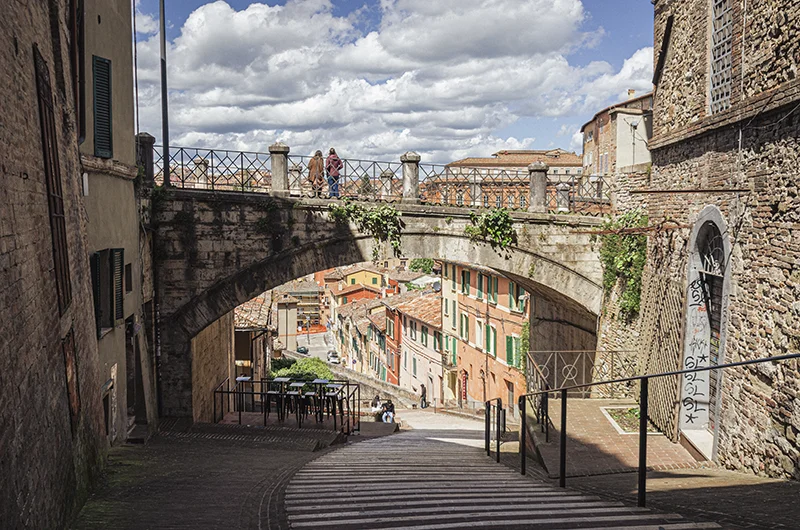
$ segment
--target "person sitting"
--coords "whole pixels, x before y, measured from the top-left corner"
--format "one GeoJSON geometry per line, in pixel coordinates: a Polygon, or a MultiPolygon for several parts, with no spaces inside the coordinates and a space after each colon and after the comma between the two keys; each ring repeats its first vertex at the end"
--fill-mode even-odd
{"type": "Polygon", "coordinates": [[[379,395],[376,395],[371,404],[371,412],[375,413],[380,412],[383,410],[382,402],[381,401],[379,395]]]}
{"type": "Polygon", "coordinates": [[[394,423],[395,408],[390,398],[386,403],[383,404],[383,411],[382,421],[385,423],[394,423]]]}

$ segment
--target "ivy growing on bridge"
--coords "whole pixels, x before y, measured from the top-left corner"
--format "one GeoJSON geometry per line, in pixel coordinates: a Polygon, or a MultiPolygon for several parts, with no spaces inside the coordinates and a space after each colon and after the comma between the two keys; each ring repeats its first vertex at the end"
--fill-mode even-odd
{"type": "Polygon", "coordinates": [[[474,212],[470,212],[470,217],[471,225],[465,226],[465,233],[474,241],[480,240],[489,242],[494,247],[499,247],[504,250],[517,242],[517,233],[513,225],[513,219],[506,208],[494,208],[479,215],[474,212]]]}
{"type": "Polygon", "coordinates": [[[341,205],[331,203],[329,215],[331,220],[341,225],[353,222],[359,231],[372,236],[376,244],[372,247],[373,260],[377,261],[379,257],[381,244],[387,243],[391,246],[394,256],[401,256],[401,234],[403,226],[400,213],[392,205],[384,204],[368,208],[350,202],[345,199],[341,205]]]}
{"type": "Polygon", "coordinates": [[[619,281],[621,285],[621,292],[619,304],[621,314],[627,318],[632,318],[639,312],[640,304],[642,274],[647,255],[647,236],[633,229],[647,227],[648,219],[644,213],[638,210],[633,210],[604,223],[602,228],[605,233],[600,235],[600,258],[603,269],[603,286],[606,294],[610,294],[619,281]]]}

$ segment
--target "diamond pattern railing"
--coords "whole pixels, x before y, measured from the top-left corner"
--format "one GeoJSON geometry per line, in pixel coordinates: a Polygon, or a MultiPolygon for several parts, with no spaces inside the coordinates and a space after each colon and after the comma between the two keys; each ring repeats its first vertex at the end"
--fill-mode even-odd
{"type": "MultiPolygon", "coordinates": [[[[259,192],[263,193],[271,191],[272,177],[270,153],[266,153],[179,147],[170,147],[170,184],[179,188],[259,192]]],[[[154,180],[159,184],[163,183],[164,160],[162,146],[154,146],[154,180]]]]}

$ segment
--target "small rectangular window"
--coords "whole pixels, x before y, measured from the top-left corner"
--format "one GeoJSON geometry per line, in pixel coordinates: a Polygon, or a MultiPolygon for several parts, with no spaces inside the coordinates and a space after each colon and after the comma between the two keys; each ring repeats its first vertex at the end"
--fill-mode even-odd
{"type": "Polygon", "coordinates": [[[371,280],[373,285],[376,285],[377,283],[377,277],[372,277],[372,279],[371,280]]]}
{"type": "Polygon", "coordinates": [[[415,356],[412,358],[413,368],[413,374],[416,378],[417,372],[417,359],[415,356]]]}

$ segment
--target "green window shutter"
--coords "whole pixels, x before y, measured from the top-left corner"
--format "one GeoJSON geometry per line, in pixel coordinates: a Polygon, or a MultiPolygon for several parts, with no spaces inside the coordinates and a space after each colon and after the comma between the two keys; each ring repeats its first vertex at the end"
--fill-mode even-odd
{"type": "Polygon", "coordinates": [[[451,288],[455,293],[457,280],[456,279],[456,268],[454,264],[452,265],[451,282],[451,288]]]}
{"type": "Polygon", "coordinates": [[[377,277],[372,277],[372,284],[377,284],[377,277]]]}
{"type": "Polygon", "coordinates": [[[491,329],[488,323],[485,326],[485,349],[488,353],[490,350],[490,337],[491,329]]]}
{"type": "Polygon", "coordinates": [[[498,288],[499,280],[497,277],[493,277],[492,280],[493,287],[492,288],[493,295],[492,297],[492,301],[497,304],[498,296],[498,288]]]}
{"type": "Polygon", "coordinates": [[[515,297],[515,286],[514,282],[509,282],[509,288],[508,292],[509,298],[509,303],[508,301],[509,309],[512,311],[516,310],[515,297]]]}
{"type": "Polygon", "coordinates": [[[479,273],[477,277],[477,298],[482,300],[483,296],[483,277],[482,273],[479,273]]]}
{"type": "Polygon", "coordinates": [[[514,349],[514,366],[521,369],[521,357],[524,353],[520,351],[521,349],[521,339],[518,337],[514,337],[513,343],[514,349]]]}
{"type": "Polygon", "coordinates": [[[90,257],[90,264],[92,281],[92,285],[96,325],[96,332],[98,337],[100,336],[102,316],[102,312],[100,296],[100,269],[99,265],[100,253],[93,253],[90,257]]]}
{"type": "Polygon", "coordinates": [[[356,279],[355,278],[351,278],[351,285],[354,285],[356,283],[356,279]]]}
{"type": "Polygon", "coordinates": [[[467,270],[466,277],[466,287],[465,294],[469,295],[471,290],[471,272],[467,270]]]}
{"type": "Polygon", "coordinates": [[[514,366],[514,353],[513,348],[514,350],[513,337],[511,336],[506,336],[506,361],[509,366],[514,366]]]}
{"type": "Polygon", "coordinates": [[[93,109],[94,121],[93,125],[94,135],[94,155],[101,158],[109,158],[113,157],[112,124],[112,76],[111,61],[97,56],[93,56],[93,98],[94,104],[93,109]]]}
{"type": "Polygon", "coordinates": [[[114,301],[115,319],[120,320],[124,318],[123,297],[123,283],[124,261],[124,249],[112,249],[112,271],[113,291],[114,301]]]}
{"type": "Polygon", "coordinates": [[[496,329],[492,329],[492,355],[497,358],[497,334],[496,329]]]}
{"type": "Polygon", "coordinates": [[[417,358],[415,357],[412,358],[413,368],[413,375],[416,376],[417,374],[417,358]]]}

